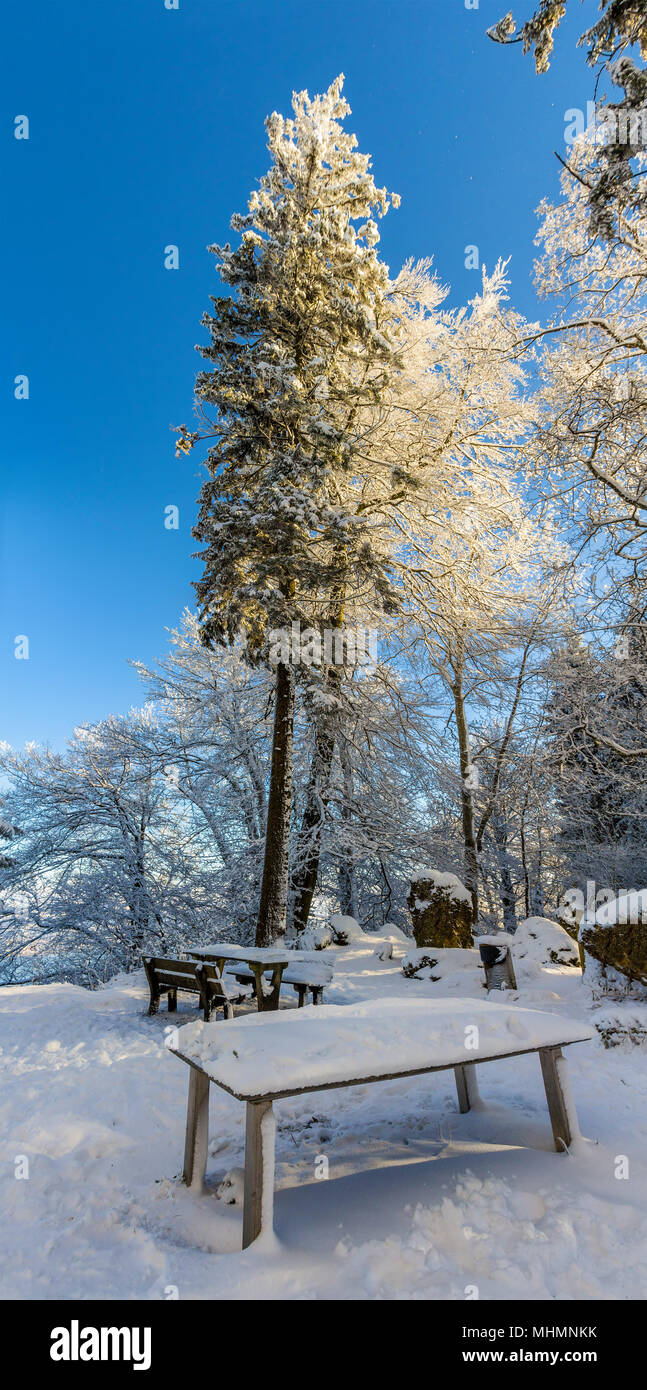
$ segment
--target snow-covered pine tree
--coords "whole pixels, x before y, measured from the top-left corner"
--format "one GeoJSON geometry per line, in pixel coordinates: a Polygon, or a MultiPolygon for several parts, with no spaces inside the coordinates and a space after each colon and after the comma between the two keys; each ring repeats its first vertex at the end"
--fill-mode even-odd
{"type": "MultiPolygon", "coordinates": [[[[371,523],[347,503],[344,481],[371,468],[360,457],[365,410],[375,406],[397,361],[397,327],[390,302],[388,268],[378,259],[376,218],[390,206],[385,190],[375,187],[368,156],[357,153],[356,140],[340,124],[349,111],[340,76],[323,96],[293,95],[293,120],[274,113],[266,122],[272,165],[249,200],[249,212],[231,219],[241,244],[213,247],[221,278],[233,293],[213,299],[213,312],[203,318],[212,342],[200,350],[211,365],[197,376],[197,409],[204,423],[196,433],[181,428],[179,448],[188,450],[201,438],[211,439],[195,535],[202,543],[203,574],[197,585],[204,641],[226,644],[242,636],[250,661],[270,663],[270,634],[278,629],[288,634],[294,622],[321,626],[348,590],[387,608],[394,602],[386,555],[373,540],[371,523]]],[[[294,667],[283,653],[276,664],[274,723],[263,878],[257,930],[258,944],[269,944],[285,932],[288,877],[292,750],[295,698],[294,667]]]]}

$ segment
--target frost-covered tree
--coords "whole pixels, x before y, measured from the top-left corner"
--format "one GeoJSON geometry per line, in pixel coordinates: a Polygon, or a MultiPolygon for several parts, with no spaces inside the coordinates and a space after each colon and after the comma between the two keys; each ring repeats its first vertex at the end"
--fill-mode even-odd
{"type": "MultiPolygon", "coordinates": [[[[444,868],[454,864],[446,826],[435,837],[434,828],[442,812],[443,795],[436,772],[440,766],[437,691],[428,675],[407,662],[395,641],[373,672],[358,672],[343,685],[326,799],[318,834],[319,863],[315,904],[326,900],[335,904],[337,910],[358,918],[368,928],[393,920],[405,928],[411,927],[405,901],[410,879],[417,865],[442,857],[444,868]]],[[[306,787],[296,806],[306,801],[306,787]]]]}
{"type": "MultiPolygon", "coordinates": [[[[346,499],[345,484],[352,478],[358,488],[367,470],[362,454],[366,409],[376,405],[397,360],[397,330],[389,300],[389,276],[377,253],[377,221],[389,205],[385,190],[376,187],[369,162],[340,124],[349,112],[339,77],[323,96],[294,95],[292,120],[273,114],[267,122],[271,167],[250,199],[248,213],[232,218],[239,246],[214,246],[220,275],[232,293],[213,299],[213,311],[203,319],[212,340],[202,351],[210,366],[197,377],[196,395],[203,426],[196,432],[181,430],[180,449],[208,437],[207,480],[202,487],[196,536],[202,543],[203,574],[197,585],[204,641],[221,643],[243,639],[250,661],[270,662],[270,634],[299,622],[306,627],[341,624],[347,593],[380,608],[395,602],[388,575],[388,555],[375,543],[371,523],[346,499]]],[[[269,943],[285,931],[288,884],[295,680],[289,659],[276,661],[274,721],[263,874],[257,932],[258,943],[269,943]]]]}
{"type": "Polygon", "coordinates": [[[395,553],[394,570],[406,596],[405,610],[411,634],[415,632],[446,687],[456,727],[459,758],[465,882],[471,894],[475,921],[478,915],[479,851],[475,791],[478,786],[470,736],[470,713],[485,684],[492,690],[505,673],[506,656],[526,641],[542,608],[541,590],[546,588],[546,572],[555,557],[550,517],[539,526],[532,511],[523,465],[533,413],[524,393],[524,376],[513,348],[526,325],[505,305],[507,284],[504,265],[497,265],[468,309],[436,318],[422,317],[410,371],[408,427],[412,457],[418,460],[416,483],[392,520],[401,542],[395,553]]]}
{"type": "MultiPolygon", "coordinates": [[[[602,101],[596,110],[600,132],[596,159],[584,184],[590,232],[611,241],[622,229],[626,215],[638,209],[647,210],[644,155],[647,148],[647,69],[635,61],[636,48],[643,62],[647,59],[647,4],[641,0],[589,0],[589,15],[594,21],[579,37],[578,44],[586,48],[588,66],[597,70],[596,93],[606,78],[624,93],[617,102],[602,101]]],[[[554,42],[554,36],[566,12],[567,0],[539,0],[532,14],[518,29],[511,11],[488,31],[491,38],[502,43],[522,43],[524,53],[534,52],[536,72],[543,73],[549,68],[554,42]]]]}
{"type": "MultiPolygon", "coordinates": [[[[387,383],[364,447],[372,469],[356,501],[357,512],[369,518],[391,557],[391,570],[400,595],[402,642],[410,641],[410,626],[415,624],[429,646],[445,650],[451,632],[452,654],[442,665],[446,675],[454,664],[450,688],[458,724],[463,780],[463,813],[467,878],[476,903],[478,875],[466,715],[466,644],[498,653],[504,627],[509,635],[523,608],[521,571],[528,569],[527,558],[547,550],[531,525],[520,482],[519,460],[529,427],[530,409],[523,395],[523,374],[512,350],[523,321],[505,306],[507,278],[501,262],[490,275],[484,273],[482,290],[465,310],[449,312],[442,306],[447,293],[424,262],[406,265],[391,287],[391,302],[399,320],[400,366],[387,383]]],[[[304,897],[307,910],[317,879],[319,828],[323,825],[336,735],[343,742],[344,687],[328,678],[309,683],[316,714],[311,774],[293,871],[296,925],[302,926],[304,897]]]]}
{"type": "Polygon", "coordinates": [[[647,748],[647,630],[643,604],[626,606],[613,641],[607,633],[605,642],[590,640],[587,645],[575,637],[555,655],[551,670],[551,688],[547,705],[546,736],[548,759],[560,821],[556,840],[570,876],[570,885],[585,889],[587,878],[615,891],[642,886],[647,874],[647,856],[644,849],[647,812],[644,771],[647,748]]]}
{"type": "Polygon", "coordinates": [[[564,171],[561,202],[542,204],[538,239],[542,252],[537,269],[538,291],[554,301],[555,308],[547,327],[534,336],[544,345],[541,426],[535,445],[538,483],[562,500],[562,521],[587,547],[587,559],[601,570],[603,585],[642,573],[647,555],[647,469],[644,446],[647,423],[647,338],[644,327],[647,314],[647,213],[641,207],[624,214],[618,231],[610,243],[603,235],[591,236],[588,224],[586,179],[597,157],[593,133],[589,130],[573,147],[572,166],[577,178],[564,171]]]}
{"type": "MultiPolygon", "coordinates": [[[[5,818],[2,811],[5,802],[0,797],[0,840],[9,841],[13,840],[20,833],[19,829],[5,818]]],[[[10,868],[13,862],[11,858],[2,852],[0,855],[0,869],[10,868]]]]}
{"type": "Polygon", "coordinates": [[[122,969],[138,969],[144,949],[165,953],[201,929],[202,914],[209,900],[209,872],[196,861],[190,822],[174,811],[172,789],[161,774],[157,756],[144,735],[151,725],[151,714],[134,712],[125,719],[112,717],[95,726],[77,729],[64,754],[29,744],[22,754],[4,747],[0,767],[9,784],[6,794],[8,811],[23,829],[4,877],[6,898],[17,907],[3,943],[3,956],[45,951],[57,976],[92,984],[122,969]]]}
{"type": "Polygon", "coordinates": [[[147,750],[154,753],[176,811],[191,818],[193,842],[198,856],[214,870],[213,933],[231,939],[253,940],[262,871],[271,729],[272,680],[268,671],[245,662],[238,646],[213,649],[202,644],[197,616],[186,611],[180,628],[171,631],[168,653],[151,670],[141,663],[135,663],[156,716],[141,733],[147,750]]]}

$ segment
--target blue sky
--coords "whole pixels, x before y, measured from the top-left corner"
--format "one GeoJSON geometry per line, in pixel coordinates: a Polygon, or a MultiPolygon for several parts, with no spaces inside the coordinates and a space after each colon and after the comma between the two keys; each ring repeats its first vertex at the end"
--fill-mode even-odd
{"type": "Polygon", "coordinates": [[[141,697],[128,657],[151,661],[166,648],[166,630],[193,601],[192,520],[199,483],[196,459],[175,460],[172,425],[191,421],[201,315],[219,284],[207,244],[227,239],[229,221],[267,166],[263,120],[273,108],[288,113],[292,89],[322,90],[342,70],[360,148],[372,152],[377,181],[402,194],[402,206],[382,223],[382,253],[393,269],[407,257],[431,254],[456,303],[475,293],[478,275],[464,268],[464,247],[475,242],[485,263],[510,255],[514,302],[523,312],[537,314],[531,283],[536,204],[555,189],[567,107],[585,107],[593,82],[575,40],[593,3],[576,7],[548,76],[538,78],[518,47],[504,50],[485,37],[485,29],[508,8],[508,0],[482,0],[475,11],[457,0],[179,0],[179,10],[166,10],[164,0],[20,0],[3,19],[2,181],[5,209],[2,237],[2,484],[0,674],[3,687],[1,737],[18,746],[31,738],[62,746],[76,724],[126,710],[141,697]],[[14,117],[28,115],[30,140],[14,139],[14,117]],[[179,246],[179,270],[164,269],[164,246],[179,246]],[[14,399],[14,378],[29,376],[29,400],[14,399]],[[179,530],[164,529],[164,508],[179,506],[179,530]],[[17,635],[29,637],[29,660],[15,660],[17,635]]]}

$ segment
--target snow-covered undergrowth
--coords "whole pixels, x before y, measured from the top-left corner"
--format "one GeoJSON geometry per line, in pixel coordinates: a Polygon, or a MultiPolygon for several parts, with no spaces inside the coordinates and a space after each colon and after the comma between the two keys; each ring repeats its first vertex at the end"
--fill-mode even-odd
{"type": "MultiPolygon", "coordinates": [[[[198,1197],[180,1183],[188,1069],[163,1047],[169,1015],[146,1018],[147,991],[140,977],[122,977],[97,993],[65,985],[0,989],[1,1201],[4,1249],[0,1297],[25,1298],[431,1299],[507,1298],[647,1298],[647,1049],[627,1043],[606,1050],[601,1038],[566,1050],[583,1139],[568,1156],[554,1154],[537,1056],[513,1058],[480,1068],[483,1107],[460,1116],[451,1073],[305,1095],[277,1103],[277,1239],[240,1253],[244,1106],[212,1086],[208,1191],[198,1197]]],[[[325,1000],[338,1005],[386,996],[405,998],[486,997],[473,971],[455,972],[447,982],[403,978],[404,943],[395,943],[393,959],[378,960],[375,936],[321,953],[336,971],[325,1000]]],[[[522,973],[518,1003],[595,1024],[596,1011],[578,970],[557,966],[522,973]]],[[[185,998],[177,1022],[198,1017],[185,998]]]]}

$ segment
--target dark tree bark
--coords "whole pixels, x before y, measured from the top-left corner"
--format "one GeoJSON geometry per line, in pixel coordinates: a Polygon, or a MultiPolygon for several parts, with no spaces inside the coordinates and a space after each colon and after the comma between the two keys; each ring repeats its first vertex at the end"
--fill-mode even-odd
{"type": "Polygon", "coordinates": [[[478,922],[479,904],[478,869],[479,865],[475,826],[474,805],[472,791],[472,767],[470,753],[469,733],[464,699],[462,658],[460,654],[454,666],[454,681],[452,685],[459,749],[461,784],[461,802],[465,873],[465,886],[471,894],[473,922],[478,922]]]}
{"type": "Polygon", "coordinates": [[[322,831],[328,799],[330,773],[334,748],[334,733],[329,729],[318,726],[315,731],[314,749],[303,817],[299,833],[297,853],[299,857],[295,869],[292,886],[293,890],[293,919],[295,930],[300,933],[306,926],[318,877],[322,831]]]}
{"type": "Polygon", "coordinates": [[[537,828],[537,846],[534,858],[532,879],[530,893],[529,907],[530,911],[529,915],[545,916],[545,905],[543,887],[543,850],[541,838],[541,827],[537,828]]]}
{"type": "MultiPolygon", "coordinates": [[[[345,852],[343,851],[338,867],[338,884],[340,913],[358,918],[356,877],[353,856],[353,848],[349,829],[345,839],[345,852]]],[[[352,818],[354,793],[352,764],[346,739],[342,737],[339,742],[339,754],[342,771],[344,793],[341,812],[343,826],[349,827],[352,818]]]]}
{"type": "Polygon", "coordinates": [[[525,915],[526,918],[530,916],[530,881],[528,869],[526,849],[525,824],[522,812],[520,828],[520,849],[523,874],[525,915]]]}
{"type": "MultiPolygon", "coordinates": [[[[315,724],[313,754],[302,821],[298,837],[292,881],[293,923],[297,933],[305,930],[318,878],[322,836],[330,790],[330,781],[338,723],[337,701],[341,686],[342,666],[334,664],[326,668],[323,684],[325,694],[334,700],[332,707],[325,705],[318,711],[315,724]]],[[[328,628],[339,631],[344,621],[345,583],[343,579],[334,586],[328,614],[328,628]]],[[[341,548],[336,555],[340,570],[345,570],[346,558],[341,548]]],[[[339,661],[339,653],[334,653],[335,661],[339,661]]]]}
{"type": "Polygon", "coordinates": [[[270,945],[279,938],[285,935],[289,878],[289,858],[295,699],[294,671],[291,666],[282,663],[277,666],[272,753],[263,874],[255,945],[262,947],[270,945]]]}
{"type": "Polygon", "coordinates": [[[503,915],[504,931],[514,934],[517,928],[515,897],[508,846],[508,827],[504,810],[502,809],[494,812],[492,816],[492,833],[496,851],[499,876],[500,892],[503,915]]]}

